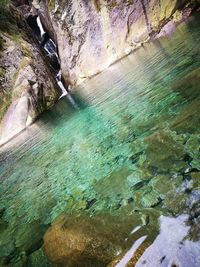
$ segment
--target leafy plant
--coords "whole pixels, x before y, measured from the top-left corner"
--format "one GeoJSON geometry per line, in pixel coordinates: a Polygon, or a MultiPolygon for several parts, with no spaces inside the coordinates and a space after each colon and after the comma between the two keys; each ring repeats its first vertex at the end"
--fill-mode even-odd
{"type": "Polygon", "coordinates": [[[11,33],[15,33],[16,31],[16,25],[11,14],[9,10],[9,6],[10,0],[0,0],[0,31],[5,32],[11,33]]]}

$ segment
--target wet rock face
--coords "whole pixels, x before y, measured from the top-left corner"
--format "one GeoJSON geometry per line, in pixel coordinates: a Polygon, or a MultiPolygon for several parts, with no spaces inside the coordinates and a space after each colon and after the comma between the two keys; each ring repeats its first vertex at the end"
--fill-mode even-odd
{"type": "Polygon", "coordinates": [[[165,24],[171,19],[177,20],[177,17],[182,18],[182,12],[176,10],[179,8],[184,9],[185,4],[191,1],[185,1],[180,5],[175,1],[158,1],[154,0],[148,1],[144,0],[128,1],[121,0],[117,1],[109,1],[103,0],[99,1],[86,1],[82,0],[62,2],[52,1],[48,4],[43,1],[34,0],[33,4],[39,11],[43,19],[43,24],[52,31],[52,24],[57,41],[61,63],[62,73],[65,73],[65,80],[74,84],[79,83],[84,79],[89,77],[101,71],[120,58],[126,55],[157,34],[165,24]]]}
{"type": "Polygon", "coordinates": [[[26,25],[19,12],[13,7],[10,12],[7,7],[5,7],[8,21],[6,25],[7,27],[0,29],[0,109],[0,143],[4,143],[22,130],[36,119],[38,115],[54,103],[58,96],[58,94],[53,82],[49,71],[45,65],[38,47],[32,38],[26,25]],[[11,16],[11,11],[14,15],[14,17],[11,16]]]}

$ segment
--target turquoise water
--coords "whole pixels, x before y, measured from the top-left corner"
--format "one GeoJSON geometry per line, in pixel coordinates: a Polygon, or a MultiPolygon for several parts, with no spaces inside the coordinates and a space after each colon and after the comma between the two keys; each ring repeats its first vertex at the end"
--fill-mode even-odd
{"type": "MultiPolygon", "coordinates": [[[[61,100],[54,108],[46,113],[32,126],[0,149],[0,261],[0,266],[50,266],[50,261],[59,266],[105,266],[118,257],[119,266],[125,266],[119,261],[135,241],[144,236],[146,237],[143,250],[139,254],[138,259],[147,247],[156,240],[161,222],[176,218],[181,225],[185,223],[187,229],[182,236],[177,234],[178,243],[186,238],[197,241],[200,236],[197,226],[199,221],[200,177],[199,145],[200,141],[199,125],[200,119],[200,53],[199,49],[200,35],[199,18],[196,17],[178,27],[177,31],[172,36],[158,40],[146,45],[97,76],[79,86],[72,95],[80,108],[75,110],[66,99],[61,100]],[[68,256],[74,259],[69,263],[67,257],[58,260],[54,254],[53,257],[47,243],[43,248],[49,259],[45,258],[41,249],[44,235],[54,220],[62,214],[66,217],[71,229],[92,229],[94,236],[106,236],[113,247],[105,250],[94,246],[94,253],[99,248],[106,257],[102,259],[92,257],[92,261],[87,261],[87,254],[84,259],[68,256]]],[[[187,266],[182,262],[190,262],[200,251],[200,246],[196,243],[194,254],[187,259],[180,257],[181,266],[187,266]]],[[[167,264],[164,259],[174,256],[163,252],[160,257],[167,264]]],[[[169,228],[169,235],[176,235],[176,227],[169,228]]],[[[147,262],[146,265],[137,263],[137,266],[158,266],[147,262]]],[[[200,266],[198,259],[190,266],[200,266]]],[[[156,262],[156,251],[150,252],[156,262]]],[[[171,245],[165,238],[166,246],[171,245]]],[[[185,253],[189,250],[185,245],[185,253]]]]}

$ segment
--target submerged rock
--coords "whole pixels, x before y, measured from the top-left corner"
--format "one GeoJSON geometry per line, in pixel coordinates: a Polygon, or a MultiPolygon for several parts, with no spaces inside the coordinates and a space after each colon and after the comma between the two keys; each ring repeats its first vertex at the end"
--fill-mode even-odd
{"type": "Polygon", "coordinates": [[[193,172],[191,173],[192,181],[192,185],[193,189],[200,189],[200,172],[193,172]]]}
{"type": "MultiPolygon", "coordinates": [[[[44,236],[44,243],[43,248],[50,262],[59,266],[73,266],[101,267],[106,266],[110,263],[130,247],[136,238],[133,233],[133,229],[141,229],[141,224],[140,213],[137,217],[131,213],[132,208],[130,208],[129,212],[123,209],[114,213],[99,213],[92,216],[87,213],[76,215],[60,215],[57,219],[47,231],[44,236]],[[126,223],[123,221],[126,216],[126,223]]],[[[152,219],[152,223],[155,225],[156,221],[152,219]]],[[[155,214],[155,218],[157,218],[157,214],[155,214]]]]}
{"type": "Polygon", "coordinates": [[[159,195],[156,191],[151,190],[151,191],[144,193],[143,198],[142,196],[142,200],[141,202],[143,207],[147,208],[154,207],[160,204],[162,200],[159,195]]]}
{"type": "Polygon", "coordinates": [[[31,254],[28,258],[26,264],[27,267],[53,267],[53,265],[49,262],[42,249],[40,249],[36,251],[31,254]]]}
{"type": "Polygon", "coordinates": [[[142,172],[140,173],[139,171],[135,171],[135,172],[128,176],[127,178],[127,182],[128,184],[134,191],[139,189],[148,184],[149,180],[150,179],[145,180],[147,179],[142,179],[143,177],[142,178],[143,173],[142,172]]]}
{"type": "Polygon", "coordinates": [[[15,242],[14,238],[11,233],[8,232],[4,229],[3,233],[1,230],[0,235],[1,240],[0,245],[0,266],[9,266],[6,264],[9,264],[14,257],[15,257],[17,253],[16,252],[15,242]]]}
{"type": "Polygon", "coordinates": [[[166,193],[167,194],[172,188],[173,190],[173,182],[175,182],[171,180],[166,176],[162,175],[158,175],[155,179],[152,180],[152,184],[151,184],[154,189],[158,192],[160,196],[164,197],[166,193]]]}
{"type": "Polygon", "coordinates": [[[36,221],[34,221],[28,224],[25,224],[23,228],[19,228],[19,229],[15,234],[15,244],[16,248],[20,249],[20,251],[26,251],[28,255],[29,254],[38,249],[42,246],[43,242],[42,239],[43,235],[46,230],[48,226],[44,225],[41,225],[40,221],[38,220],[36,221]]]}
{"type": "Polygon", "coordinates": [[[165,208],[174,215],[180,214],[185,210],[186,206],[187,198],[187,194],[183,193],[176,193],[173,191],[172,191],[167,194],[163,203],[164,208],[165,208]]]}
{"type": "MultiPolygon", "coordinates": [[[[67,216],[60,216],[44,235],[44,244],[43,248],[48,258],[51,262],[60,266],[85,266],[89,267],[96,266],[102,267],[107,265],[116,255],[119,248],[113,241],[114,237],[112,233],[106,232],[103,228],[104,226],[99,225],[99,221],[95,219],[80,216],[76,218],[67,216]]],[[[103,224],[107,222],[104,221],[103,224]]]]}
{"type": "Polygon", "coordinates": [[[27,224],[14,226],[12,223],[9,223],[0,219],[0,240],[1,238],[0,247],[0,263],[5,264],[5,266],[18,266],[25,266],[23,265],[27,260],[26,256],[31,254],[42,246],[43,242],[42,237],[48,226],[40,224],[40,221],[34,221],[27,224]]]}
{"type": "Polygon", "coordinates": [[[178,136],[174,136],[172,132],[170,131],[164,130],[166,131],[158,131],[151,135],[146,138],[146,141],[148,145],[147,150],[147,156],[150,163],[151,164],[157,168],[157,172],[163,173],[162,172],[172,173],[177,172],[181,169],[187,167],[187,165],[183,159],[185,153],[183,144],[179,143],[178,136]]]}

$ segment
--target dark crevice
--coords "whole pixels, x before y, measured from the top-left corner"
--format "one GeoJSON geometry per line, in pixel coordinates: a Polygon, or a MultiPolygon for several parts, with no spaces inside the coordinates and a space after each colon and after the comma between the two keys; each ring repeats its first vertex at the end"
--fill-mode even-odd
{"type": "Polygon", "coordinates": [[[27,22],[28,24],[31,28],[33,32],[43,51],[49,62],[49,63],[53,69],[54,73],[54,75],[56,75],[60,69],[60,65],[58,57],[57,50],[54,40],[51,39],[46,29],[43,26],[44,32],[44,34],[42,35],[39,27],[37,21],[38,16],[36,14],[35,16],[31,15],[29,17],[28,15],[27,22]]]}
{"type": "Polygon", "coordinates": [[[59,59],[57,47],[55,41],[51,38],[49,33],[42,23],[41,19],[39,15],[29,15],[26,20],[28,24],[32,30],[32,32],[40,47],[43,54],[47,60],[47,65],[49,65],[52,73],[57,85],[58,90],[60,93],[60,98],[66,96],[71,104],[75,109],[79,109],[79,108],[75,101],[69,93],[68,88],[68,84],[67,86],[65,82],[61,72],[60,59],[59,59]]]}
{"type": "Polygon", "coordinates": [[[31,15],[26,18],[28,19],[26,19],[28,24],[31,28],[33,32],[37,38],[38,40],[40,36],[40,30],[37,24],[36,18],[37,20],[37,15],[33,16],[34,15],[31,15]]]}
{"type": "Polygon", "coordinates": [[[147,13],[145,4],[145,0],[141,0],[141,3],[144,15],[145,21],[147,28],[147,29],[149,36],[152,32],[152,28],[149,22],[147,13]]]}

